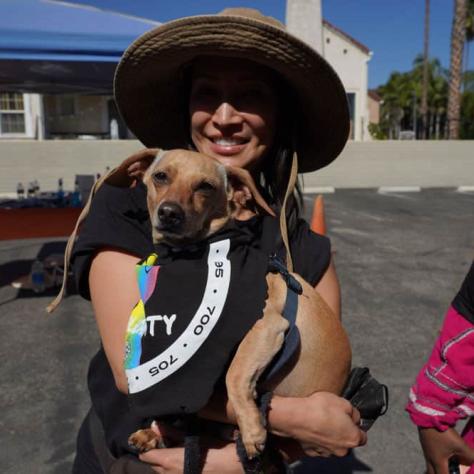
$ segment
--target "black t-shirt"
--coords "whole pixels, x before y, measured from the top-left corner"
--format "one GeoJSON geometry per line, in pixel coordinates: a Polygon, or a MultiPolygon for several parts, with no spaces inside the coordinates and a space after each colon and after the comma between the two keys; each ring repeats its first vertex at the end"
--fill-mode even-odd
{"type": "Polygon", "coordinates": [[[452,304],[455,309],[465,318],[469,321],[474,324],[474,262],[473,262],[467,275],[465,278],[461,288],[454,299],[452,304]]]}
{"type": "MultiPolygon", "coordinates": [[[[120,188],[104,184],[99,190],[94,198],[90,212],[80,230],[79,236],[73,250],[72,261],[79,292],[85,298],[90,299],[88,278],[91,261],[96,252],[106,247],[130,253],[140,258],[144,258],[154,251],[151,235],[151,227],[146,205],[146,187],[141,183],[134,188],[120,188]]],[[[111,369],[102,347],[101,347],[90,363],[88,375],[88,384],[93,406],[104,426],[108,445],[114,455],[118,456],[128,451],[127,437],[146,422],[130,412],[127,396],[117,390],[111,369]]],[[[290,245],[295,271],[313,286],[318,282],[327,269],[330,261],[330,243],[328,238],[312,232],[305,220],[299,220],[295,229],[290,236],[290,245]]],[[[262,219],[257,218],[238,223],[258,239],[262,231],[262,219]]]]}

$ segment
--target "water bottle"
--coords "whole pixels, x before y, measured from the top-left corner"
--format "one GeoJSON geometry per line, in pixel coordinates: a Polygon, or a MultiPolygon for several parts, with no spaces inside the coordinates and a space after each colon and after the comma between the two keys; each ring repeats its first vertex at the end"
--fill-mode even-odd
{"type": "Polygon", "coordinates": [[[35,193],[35,183],[33,182],[29,182],[28,184],[27,193],[27,197],[29,198],[33,198],[35,193]]]}
{"type": "Polygon", "coordinates": [[[71,206],[76,208],[81,207],[82,201],[81,195],[80,193],[79,184],[77,180],[75,182],[74,190],[71,197],[71,206]]]}
{"type": "Polygon", "coordinates": [[[19,200],[24,199],[25,195],[25,190],[23,185],[20,181],[17,185],[17,197],[19,200]]]}
{"type": "Polygon", "coordinates": [[[31,278],[32,288],[35,293],[39,294],[45,292],[45,272],[43,263],[40,260],[36,259],[33,264],[31,270],[31,278]]]}
{"type": "Polygon", "coordinates": [[[40,186],[38,180],[35,179],[33,182],[34,189],[33,193],[35,198],[38,198],[40,194],[40,186]]]}
{"type": "Polygon", "coordinates": [[[56,194],[56,198],[58,206],[62,207],[64,203],[64,197],[63,180],[64,179],[60,178],[58,180],[58,188],[56,194]]]}

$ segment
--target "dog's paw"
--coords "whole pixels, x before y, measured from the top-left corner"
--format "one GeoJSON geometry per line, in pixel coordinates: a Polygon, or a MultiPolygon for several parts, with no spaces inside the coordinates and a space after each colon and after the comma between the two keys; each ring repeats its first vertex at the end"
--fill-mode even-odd
{"type": "Polygon", "coordinates": [[[129,446],[135,449],[140,453],[146,452],[152,449],[159,448],[161,439],[157,433],[151,429],[143,429],[135,432],[128,438],[128,442],[129,446]]]}
{"type": "Polygon", "coordinates": [[[266,438],[267,434],[266,430],[261,426],[255,427],[250,431],[245,432],[247,433],[241,433],[243,442],[248,458],[252,459],[262,453],[265,447],[266,438]]]}

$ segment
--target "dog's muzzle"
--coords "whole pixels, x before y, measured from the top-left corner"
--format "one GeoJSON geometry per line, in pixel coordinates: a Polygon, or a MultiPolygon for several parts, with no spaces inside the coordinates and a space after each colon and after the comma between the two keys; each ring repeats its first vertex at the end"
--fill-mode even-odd
{"type": "Polygon", "coordinates": [[[184,211],[180,205],[176,203],[172,202],[163,202],[159,207],[157,211],[157,226],[159,230],[164,231],[176,231],[180,229],[184,223],[185,219],[185,215],[184,211]]]}

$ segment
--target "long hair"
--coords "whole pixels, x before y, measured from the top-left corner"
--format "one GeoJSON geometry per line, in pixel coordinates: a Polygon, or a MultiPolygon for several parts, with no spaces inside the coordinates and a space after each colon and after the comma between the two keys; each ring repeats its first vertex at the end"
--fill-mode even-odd
{"type": "MultiPolygon", "coordinates": [[[[281,212],[284,198],[287,191],[290,176],[293,157],[296,147],[298,133],[297,128],[298,119],[297,100],[293,90],[282,77],[274,72],[275,82],[274,86],[278,100],[278,108],[277,127],[275,135],[275,142],[270,153],[265,158],[261,173],[261,184],[269,201],[274,205],[277,211],[281,212]]],[[[290,235],[294,229],[303,209],[304,203],[300,185],[297,180],[293,194],[288,199],[286,209],[287,224],[290,235]]]]}

